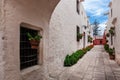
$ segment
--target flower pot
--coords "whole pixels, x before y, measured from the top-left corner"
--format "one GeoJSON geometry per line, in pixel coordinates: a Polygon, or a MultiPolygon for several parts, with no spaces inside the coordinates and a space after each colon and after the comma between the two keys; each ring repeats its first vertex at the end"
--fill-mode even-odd
{"type": "Polygon", "coordinates": [[[113,37],[115,35],[115,31],[112,29],[110,29],[109,32],[113,37]]]}
{"type": "Polygon", "coordinates": [[[111,34],[107,33],[106,36],[109,37],[110,35],[111,34]]]}
{"type": "Polygon", "coordinates": [[[34,49],[38,49],[39,45],[39,42],[41,41],[34,40],[30,40],[31,48],[34,49]]]}
{"type": "Polygon", "coordinates": [[[85,36],[84,32],[82,35],[83,36],[85,36]]]}
{"type": "Polygon", "coordinates": [[[115,60],[115,55],[109,55],[109,57],[111,60],[115,60]]]}

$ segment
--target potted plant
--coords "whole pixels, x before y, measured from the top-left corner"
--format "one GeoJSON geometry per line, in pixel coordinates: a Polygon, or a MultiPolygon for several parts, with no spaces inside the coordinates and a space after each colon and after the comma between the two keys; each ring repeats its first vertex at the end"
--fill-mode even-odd
{"type": "Polygon", "coordinates": [[[110,29],[115,30],[115,27],[111,27],[110,29]]]}
{"type": "Polygon", "coordinates": [[[78,39],[82,39],[83,35],[83,34],[78,33],[77,35],[78,39]]]}
{"type": "Polygon", "coordinates": [[[108,40],[106,40],[106,43],[108,43],[108,40]]]}
{"type": "Polygon", "coordinates": [[[106,52],[109,52],[109,45],[108,44],[104,44],[104,48],[106,52]]]}
{"type": "Polygon", "coordinates": [[[113,27],[111,27],[109,31],[109,32],[113,37],[115,34],[115,28],[113,27]]]}
{"type": "Polygon", "coordinates": [[[111,34],[107,33],[106,36],[109,37],[110,35],[111,34]]]}
{"type": "Polygon", "coordinates": [[[115,50],[111,48],[110,47],[108,52],[111,60],[114,60],[115,58],[114,51],[115,50]]]}
{"type": "Polygon", "coordinates": [[[33,49],[38,49],[39,44],[40,42],[40,38],[41,40],[42,36],[37,34],[35,35],[34,36],[29,33],[27,33],[28,38],[30,42],[32,50],[33,49]]]}
{"type": "Polygon", "coordinates": [[[92,43],[92,39],[93,40],[91,36],[89,34],[88,37],[88,42],[92,43]]]}

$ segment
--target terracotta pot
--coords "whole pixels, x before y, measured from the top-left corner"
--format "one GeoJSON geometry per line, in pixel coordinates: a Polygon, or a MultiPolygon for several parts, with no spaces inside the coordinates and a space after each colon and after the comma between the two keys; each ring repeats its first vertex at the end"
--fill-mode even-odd
{"type": "Polygon", "coordinates": [[[34,40],[30,40],[31,48],[34,49],[38,49],[39,45],[39,42],[41,41],[34,40]]]}
{"type": "Polygon", "coordinates": [[[115,55],[109,55],[109,57],[111,60],[115,60],[115,55]]]}

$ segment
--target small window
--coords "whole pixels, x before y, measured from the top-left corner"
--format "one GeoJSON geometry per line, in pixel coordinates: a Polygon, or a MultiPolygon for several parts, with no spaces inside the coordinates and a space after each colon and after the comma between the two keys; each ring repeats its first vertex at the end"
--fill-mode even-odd
{"type": "Polygon", "coordinates": [[[30,43],[30,41],[28,39],[27,33],[34,34],[34,33],[38,34],[38,31],[37,30],[33,30],[31,29],[25,28],[21,26],[20,29],[20,68],[21,70],[27,68],[38,64],[38,50],[36,49],[32,49],[30,43]]]}
{"type": "Polygon", "coordinates": [[[80,29],[78,25],[77,27],[77,41],[79,41],[79,37],[78,36],[80,32],[80,29]]]}
{"type": "Polygon", "coordinates": [[[112,8],[111,10],[111,18],[112,16],[112,8]]]}
{"type": "Polygon", "coordinates": [[[79,0],[76,0],[76,8],[78,15],[79,13],[79,0]]]}

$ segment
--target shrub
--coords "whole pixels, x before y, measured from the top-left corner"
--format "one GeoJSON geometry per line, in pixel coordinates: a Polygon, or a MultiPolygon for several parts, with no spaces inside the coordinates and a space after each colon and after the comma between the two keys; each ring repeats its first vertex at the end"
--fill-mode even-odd
{"type": "Polygon", "coordinates": [[[69,55],[66,55],[64,62],[64,66],[71,66],[70,57],[69,55]]]}
{"type": "Polygon", "coordinates": [[[93,45],[88,46],[92,48],[95,46],[93,45]]]}
{"type": "Polygon", "coordinates": [[[79,50],[77,51],[79,55],[79,59],[80,58],[85,54],[83,50],[79,50]]]}
{"type": "Polygon", "coordinates": [[[93,48],[93,45],[91,45],[87,47],[82,49],[78,50],[70,55],[66,55],[64,62],[64,66],[68,67],[73,65],[77,63],[79,59],[83,57],[86,52],[93,48]]]}
{"type": "Polygon", "coordinates": [[[84,55],[80,53],[84,53],[83,50],[77,50],[76,53],[76,58],[78,59],[82,57],[84,55]]]}
{"type": "Polygon", "coordinates": [[[84,54],[83,50],[77,50],[76,52],[71,54],[72,55],[66,55],[66,57],[64,61],[64,66],[71,66],[77,63],[77,62],[84,54]]]}
{"type": "Polygon", "coordinates": [[[82,49],[84,54],[87,53],[87,49],[85,48],[82,49]]]}
{"type": "Polygon", "coordinates": [[[89,51],[91,50],[91,47],[87,46],[89,47],[86,47],[86,50],[89,51]]]}
{"type": "Polygon", "coordinates": [[[94,47],[94,45],[90,45],[86,47],[86,50],[89,51],[94,47]]]}

